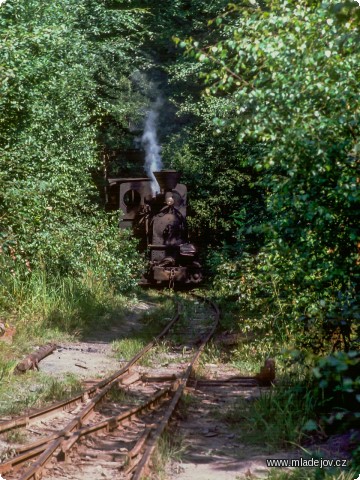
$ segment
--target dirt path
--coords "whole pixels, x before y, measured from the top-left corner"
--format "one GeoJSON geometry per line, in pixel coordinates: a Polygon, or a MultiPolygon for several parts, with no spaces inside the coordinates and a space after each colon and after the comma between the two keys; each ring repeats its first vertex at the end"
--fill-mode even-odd
{"type": "MultiPolygon", "coordinates": [[[[218,418],[217,412],[222,411],[231,406],[238,397],[250,398],[260,394],[260,388],[236,388],[229,386],[224,388],[190,390],[186,400],[189,404],[186,408],[186,414],[180,414],[176,422],[176,433],[181,439],[181,460],[170,462],[166,470],[167,479],[186,480],[232,480],[249,477],[254,478],[266,478],[267,470],[264,458],[283,458],[288,457],[289,453],[280,452],[276,455],[266,455],[263,449],[248,446],[240,441],[228,425],[218,418]]],[[[114,328],[103,334],[103,338],[97,342],[92,340],[87,341],[61,345],[54,353],[42,361],[40,365],[41,370],[49,374],[60,377],[69,372],[84,380],[93,379],[106,374],[119,368],[119,364],[112,356],[111,344],[113,340],[130,333],[132,328],[140,328],[135,318],[128,325],[114,328]]],[[[206,364],[203,368],[208,373],[207,378],[227,378],[238,373],[235,369],[231,369],[225,364],[206,364]]],[[[140,307],[145,309],[146,305],[140,307]]]]}
{"type": "MultiPolygon", "coordinates": [[[[227,409],[234,406],[234,402],[240,398],[249,400],[261,394],[261,387],[241,387],[231,384],[227,386],[207,387],[190,390],[188,401],[189,405],[186,409],[186,414],[177,423],[179,434],[182,438],[181,444],[183,451],[181,455],[181,460],[171,462],[167,469],[168,478],[179,480],[225,480],[266,478],[268,472],[265,461],[266,458],[297,458],[300,452],[279,452],[275,455],[266,454],[263,448],[246,445],[246,442],[240,442],[238,437],[228,424],[221,419],[221,414],[227,409]]],[[[238,375],[237,370],[229,368],[226,364],[206,364],[204,369],[207,373],[207,378],[227,378],[238,375]]]]}
{"type": "MultiPolygon", "coordinates": [[[[267,470],[264,458],[283,458],[290,454],[281,452],[274,456],[265,455],[264,449],[251,447],[239,442],[237,436],[225,422],[219,417],[218,413],[228,408],[240,397],[249,399],[260,394],[260,388],[238,388],[231,385],[221,388],[190,389],[184,404],[189,404],[179,414],[176,420],[176,435],[181,438],[181,460],[171,460],[166,468],[166,478],[180,480],[233,480],[243,478],[266,478],[267,470]]],[[[154,306],[144,302],[136,305],[132,313],[125,321],[80,342],[60,344],[54,353],[40,362],[40,370],[48,374],[61,378],[67,373],[71,373],[86,382],[103,376],[119,368],[119,361],[115,360],[112,350],[112,341],[129,336],[143,327],[140,317],[154,306]]],[[[238,375],[238,371],[224,364],[206,364],[201,367],[208,379],[227,378],[238,375]]],[[[100,478],[105,478],[103,471],[100,478]]]]}
{"type": "Polygon", "coordinates": [[[39,366],[40,370],[48,374],[61,378],[67,373],[71,373],[82,379],[92,379],[101,377],[119,368],[119,362],[114,359],[112,348],[113,341],[123,338],[125,338],[143,327],[140,318],[145,312],[155,308],[153,304],[143,302],[139,302],[132,308],[132,312],[118,325],[111,326],[108,330],[104,330],[86,338],[82,342],[65,343],[59,344],[55,352],[40,362],[39,366]]]}
{"type": "MultiPolygon", "coordinates": [[[[181,413],[176,422],[176,433],[181,439],[181,460],[177,461],[172,460],[166,468],[166,477],[178,480],[233,480],[241,478],[249,478],[250,474],[257,478],[265,478],[267,470],[265,464],[266,455],[262,449],[251,447],[239,442],[235,433],[219,417],[216,413],[230,407],[239,396],[250,398],[260,394],[260,388],[237,388],[229,387],[201,390],[190,390],[184,403],[188,403],[185,414],[181,413]]],[[[60,378],[70,372],[85,381],[98,378],[119,368],[119,361],[115,360],[112,351],[112,342],[117,339],[125,338],[143,327],[139,318],[154,305],[143,302],[136,305],[132,313],[125,321],[80,342],[60,344],[54,353],[40,362],[40,370],[60,378]]],[[[238,374],[237,370],[225,364],[207,364],[202,367],[208,379],[227,378],[238,374]]],[[[279,453],[277,457],[281,458],[289,454],[279,453]]]]}

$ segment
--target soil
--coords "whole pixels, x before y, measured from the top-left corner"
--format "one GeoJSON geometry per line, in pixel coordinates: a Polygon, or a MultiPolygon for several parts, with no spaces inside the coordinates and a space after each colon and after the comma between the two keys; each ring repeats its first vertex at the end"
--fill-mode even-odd
{"type": "MultiPolygon", "coordinates": [[[[265,461],[266,458],[297,458],[301,455],[300,451],[286,452],[281,451],[274,454],[266,453],[264,447],[255,447],[240,441],[239,437],[229,424],[220,419],[220,414],[233,405],[241,397],[250,401],[260,394],[266,388],[236,386],[236,384],[231,384],[227,386],[208,387],[188,391],[194,399],[194,404],[189,406],[185,417],[177,422],[178,433],[182,436],[182,447],[184,451],[180,461],[172,461],[168,467],[168,478],[179,480],[214,480],[257,479],[266,478],[268,471],[265,461]]],[[[237,375],[237,371],[230,368],[224,364],[206,364],[207,378],[230,378],[237,375]]]]}
{"type": "Polygon", "coordinates": [[[139,302],[133,308],[131,313],[118,325],[113,325],[107,330],[102,330],[86,338],[82,342],[60,343],[54,352],[39,363],[39,370],[60,378],[69,373],[76,375],[80,380],[92,379],[102,377],[111,372],[116,371],[119,367],[119,361],[115,360],[112,349],[112,345],[113,341],[124,338],[139,330],[142,326],[139,319],[144,312],[154,308],[154,305],[143,302],[139,302]]]}
{"type": "MultiPolygon", "coordinates": [[[[194,387],[187,391],[192,400],[184,409],[180,409],[175,420],[175,435],[181,438],[180,445],[179,460],[171,460],[166,468],[166,478],[180,480],[225,480],[267,478],[266,458],[298,458],[304,454],[302,450],[282,451],[270,454],[264,448],[247,445],[245,440],[240,441],[236,432],[218,414],[235,403],[237,398],[242,397],[249,400],[259,395],[264,388],[258,387],[237,387],[233,385],[201,388],[194,387]]],[[[84,384],[117,370],[120,362],[115,360],[112,351],[112,342],[117,339],[124,338],[141,327],[140,319],[141,313],[154,307],[144,302],[137,305],[126,322],[88,338],[80,342],[59,344],[55,352],[39,363],[40,370],[60,378],[67,373],[71,373],[83,380],[84,384]]],[[[235,377],[239,372],[225,364],[206,364],[203,368],[207,379],[220,379],[235,377]]],[[[340,441],[333,444],[329,443],[325,449],[324,458],[339,458],[345,455],[343,446],[340,441]]],[[[104,478],[104,474],[99,473],[99,478],[104,478]]]]}

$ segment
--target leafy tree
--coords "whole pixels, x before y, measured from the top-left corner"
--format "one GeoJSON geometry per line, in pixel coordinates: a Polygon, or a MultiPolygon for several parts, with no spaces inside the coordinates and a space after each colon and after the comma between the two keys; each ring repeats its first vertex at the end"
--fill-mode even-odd
{"type": "Polygon", "coordinates": [[[12,258],[8,260],[27,264],[27,271],[40,266],[51,272],[80,274],[92,267],[102,276],[115,279],[124,286],[128,286],[131,280],[135,257],[127,234],[117,232],[115,218],[107,218],[98,206],[98,194],[91,175],[100,165],[99,147],[97,141],[100,126],[106,116],[116,116],[119,123],[128,121],[129,103],[122,107],[121,99],[129,88],[130,81],[125,82],[130,70],[131,45],[128,38],[121,37],[119,32],[131,34],[142,15],[137,11],[117,10],[113,11],[100,1],[56,1],[49,4],[36,0],[20,1],[9,1],[1,7],[0,16],[1,33],[0,74],[1,96],[0,143],[2,151],[0,166],[2,238],[5,242],[4,249],[11,246],[12,258]],[[115,74],[114,59],[123,72],[116,84],[109,82],[108,91],[99,77],[99,67],[115,74]],[[117,94],[111,96],[109,84],[117,94]]]}
{"type": "MultiPolygon", "coordinates": [[[[183,174],[183,179],[190,189],[189,201],[190,209],[189,223],[194,240],[201,245],[201,249],[208,254],[216,249],[236,253],[245,249],[252,251],[256,251],[259,245],[261,235],[247,233],[250,225],[255,226],[264,214],[264,199],[262,189],[256,185],[257,172],[246,164],[248,155],[255,154],[256,147],[239,148],[231,131],[223,135],[214,135],[211,122],[215,107],[211,101],[200,102],[197,106],[199,110],[198,115],[189,126],[184,127],[180,133],[173,135],[164,149],[164,157],[170,165],[180,170],[183,174]]],[[[211,262],[215,260],[214,255],[210,254],[211,262]]]]}
{"type": "MultiPolygon", "coordinates": [[[[306,313],[305,317],[337,325],[357,319],[353,304],[359,279],[358,258],[359,221],[358,214],[359,198],[358,177],[359,155],[359,63],[358,42],[359,10],[354,2],[318,2],[277,0],[258,3],[250,1],[242,6],[232,5],[227,13],[217,19],[214,26],[219,41],[203,45],[191,39],[182,44],[202,63],[208,96],[223,99],[223,110],[214,123],[219,132],[235,131],[240,145],[258,143],[263,154],[248,157],[248,163],[258,171],[261,177],[259,183],[267,192],[267,208],[270,221],[263,226],[267,241],[263,251],[265,256],[255,266],[261,286],[252,293],[266,299],[267,306],[276,299],[287,308],[288,315],[306,313]],[[277,291],[271,286],[276,277],[277,291]]],[[[240,280],[246,270],[241,261],[229,285],[230,289],[244,293],[240,280]]]]}

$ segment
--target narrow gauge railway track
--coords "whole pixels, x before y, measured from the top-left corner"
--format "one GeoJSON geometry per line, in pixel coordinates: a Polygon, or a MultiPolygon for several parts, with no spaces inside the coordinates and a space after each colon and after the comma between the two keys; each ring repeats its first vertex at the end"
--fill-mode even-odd
{"type": "Polygon", "coordinates": [[[147,377],[146,382],[141,382],[145,378],[131,372],[131,367],[162,339],[171,329],[173,334],[180,315],[179,308],[172,320],[160,334],[122,368],[109,377],[96,384],[78,396],[29,415],[0,424],[0,431],[40,422],[50,415],[54,416],[59,411],[75,407],[70,420],[58,430],[16,450],[15,456],[0,465],[0,474],[6,474],[6,479],[33,480],[41,479],[47,466],[46,478],[99,478],[98,474],[92,474],[95,459],[98,468],[105,464],[107,473],[102,473],[102,478],[126,478],[141,479],[146,474],[151,457],[154,452],[157,442],[171,418],[204,347],[215,331],[218,322],[219,314],[217,307],[209,301],[211,306],[210,325],[200,326],[189,322],[178,331],[185,339],[185,343],[194,340],[194,329],[199,330],[200,338],[197,350],[192,352],[190,360],[180,374],[163,375],[159,377],[147,377]],[[121,382],[128,386],[117,387],[126,395],[139,391],[139,385],[146,383],[147,388],[140,401],[136,399],[136,404],[129,405],[124,402],[115,408],[100,404],[113,387],[121,382]],[[73,455],[72,469],[69,464],[54,463],[55,453],[58,460],[67,460],[73,455]],[[79,477],[75,476],[80,464],[82,473],[79,477]],[[64,465],[72,471],[68,476],[64,465]],[[71,449],[77,445],[78,453],[71,449]],[[33,463],[29,466],[31,459],[33,463]]]}

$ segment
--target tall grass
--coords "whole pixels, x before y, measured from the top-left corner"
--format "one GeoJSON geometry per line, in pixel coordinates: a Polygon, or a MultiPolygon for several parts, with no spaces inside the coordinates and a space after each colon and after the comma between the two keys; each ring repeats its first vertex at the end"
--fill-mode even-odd
{"type": "Polygon", "coordinates": [[[95,278],[90,272],[81,279],[56,276],[49,277],[42,271],[37,271],[26,277],[17,273],[3,270],[0,274],[0,322],[15,327],[16,332],[9,344],[0,338],[0,380],[2,384],[9,382],[16,364],[23,355],[32,351],[35,345],[50,342],[59,342],[73,339],[97,330],[117,321],[123,317],[127,303],[125,298],[118,295],[111,288],[95,278]]]}
{"type": "Polygon", "coordinates": [[[16,326],[18,336],[26,336],[46,338],[57,334],[78,334],[106,324],[124,305],[124,299],[116,295],[109,286],[96,279],[90,272],[81,279],[56,276],[48,277],[44,271],[33,272],[28,278],[6,272],[0,273],[0,316],[16,326]]]}
{"type": "Polygon", "coordinates": [[[112,349],[116,358],[121,361],[128,361],[136,354],[145,346],[145,342],[141,339],[137,338],[126,338],[114,341],[112,345],[112,349]]]}
{"type": "Polygon", "coordinates": [[[307,392],[305,389],[293,387],[284,387],[278,386],[271,390],[261,394],[259,397],[251,401],[245,399],[241,399],[237,402],[227,411],[221,414],[222,418],[239,430],[240,435],[249,443],[267,446],[271,450],[278,448],[289,447],[300,444],[305,434],[303,428],[307,421],[315,416],[316,401],[311,392],[307,392]]]}
{"type": "Polygon", "coordinates": [[[174,432],[169,431],[165,431],[160,438],[152,460],[153,465],[152,466],[156,476],[157,480],[165,480],[168,476],[166,470],[166,465],[171,461],[181,461],[182,458],[186,450],[184,443],[184,438],[180,435],[174,432]]]}
{"type": "Polygon", "coordinates": [[[67,374],[61,379],[57,379],[40,372],[28,372],[27,376],[13,376],[3,380],[0,384],[0,415],[16,414],[29,408],[40,407],[46,403],[69,398],[81,390],[81,383],[72,374],[67,374]]]}
{"type": "Polygon", "coordinates": [[[58,342],[76,339],[105,327],[121,319],[124,315],[129,302],[89,272],[80,279],[56,276],[48,276],[43,270],[36,271],[27,276],[14,272],[3,270],[0,274],[0,322],[15,327],[16,332],[9,344],[0,338],[0,414],[21,412],[24,408],[36,406],[69,395],[78,388],[78,382],[69,377],[62,381],[45,376],[39,372],[29,372],[23,376],[13,375],[15,367],[22,356],[33,351],[34,346],[51,341],[58,342]]]}

